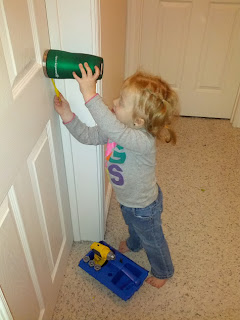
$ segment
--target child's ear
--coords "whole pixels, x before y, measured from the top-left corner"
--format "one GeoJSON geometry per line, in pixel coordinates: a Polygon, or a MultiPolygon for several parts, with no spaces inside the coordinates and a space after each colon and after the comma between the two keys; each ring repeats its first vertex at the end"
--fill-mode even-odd
{"type": "Polygon", "coordinates": [[[136,118],[134,122],[134,126],[140,128],[144,127],[144,123],[145,123],[144,119],[140,118],[136,118]]]}

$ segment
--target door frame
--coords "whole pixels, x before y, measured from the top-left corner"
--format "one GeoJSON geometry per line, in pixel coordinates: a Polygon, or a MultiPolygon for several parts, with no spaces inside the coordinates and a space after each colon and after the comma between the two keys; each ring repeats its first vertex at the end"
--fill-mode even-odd
{"type": "MultiPolygon", "coordinates": [[[[73,153],[73,147],[70,134],[60,120],[60,122],[62,139],[66,171],[72,222],[74,241],[88,240],[93,241],[98,241],[104,239],[105,221],[104,217],[105,209],[105,195],[104,158],[104,150],[103,146],[97,146],[96,148],[94,169],[97,173],[95,178],[94,187],[97,185],[97,191],[91,194],[91,200],[96,203],[96,211],[91,224],[81,215],[81,211],[88,212],[88,208],[81,208],[79,202],[76,181],[78,178],[76,175],[76,164],[74,168],[73,153]]],[[[86,30],[89,34],[89,42],[84,50],[87,53],[101,56],[101,25],[100,0],[92,0],[88,1],[84,0],[72,0],[72,5],[80,6],[82,3],[81,9],[86,11],[85,14],[91,26],[91,30],[86,30]],[[90,10],[86,10],[86,5],[89,6],[90,10]]],[[[60,23],[59,1],[55,0],[45,0],[49,30],[49,35],[51,47],[52,48],[61,50],[72,51],[64,47],[62,39],[63,22],[60,23]]],[[[67,85],[65,80],[57,80],[56,83],[60,91],[66,96],[67,85]]],[[[101,81],[98,81],[97,86],[97,91],[101,96],[102,92],[102,86],[101,81]]],[[[89,197],[89,194],[82,194],[83,198],[89,197]]],[[[81,29],[81,20],[80,18],[79,26],[81,29]]],[[[89,174],[92,168],[88,168],[89,174]]],[[[84,189],[81,193],[85,193],[84,189]]]]}

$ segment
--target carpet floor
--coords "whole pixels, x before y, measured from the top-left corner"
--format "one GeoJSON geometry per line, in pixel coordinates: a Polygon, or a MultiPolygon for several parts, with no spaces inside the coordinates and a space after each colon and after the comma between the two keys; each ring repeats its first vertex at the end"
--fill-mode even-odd
{"type": "MultiPolygon", "coordinates": [[[[189,118],[181,117],[176,124],[176,129],[178,141],[176,146],[161,143],[158,147],[156,172],[158,182],[164,194],[163,229],[168,242],[175,268],[175,275],[160,289],[156,289],[145,282],[127,303],[121,299],[77,266],[80,260],[89,250],[91,242],[75,242],[72,248],[64,278],[52,320],[98,320],[107,319],[120,320],[124,319],[141,320],[240,320],[240,129],[233,128],[228,120],[189,118]]],[[[123,220],[119,206],[113,193],[110,206],[105,237],[105,241],[117,249],[120,241],[128,237],[127,228],[123,220]]],[[[149,271],[150,266],[145,253],[142,249],[139,253],[127,252],[128,257],[149,271]]]]}

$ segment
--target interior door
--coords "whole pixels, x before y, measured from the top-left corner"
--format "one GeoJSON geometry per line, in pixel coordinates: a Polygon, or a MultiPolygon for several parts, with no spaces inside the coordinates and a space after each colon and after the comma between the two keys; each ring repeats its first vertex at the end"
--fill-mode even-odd
{"type": "Polygon", "coordinates": [[[227,1],[223,0],[167,0],[163,1],[159,0],[129,0],[128,15],[128,33],[126,71],[128,75],[139,67],[151,72],[159,74],[168,81],[179,94],[181,103],[181,115],[221,118],[230,118],[232,113],[240,82],[240,0],[227,1]]]}
{"type": "Polygon", "coordinates": [[[53,91],[50,79],[44,77],[42,69],[42,57],[45,50],[49,48],[48,27],[44,0],[0,0],[0,87],[1,93],[0,116],[0,260],[0,306],[7,306],[7,314],[18,320],[50,319],[56,300],[72,242],[72,230],[60,130],[58,118],[53,107],[53,91]]]}

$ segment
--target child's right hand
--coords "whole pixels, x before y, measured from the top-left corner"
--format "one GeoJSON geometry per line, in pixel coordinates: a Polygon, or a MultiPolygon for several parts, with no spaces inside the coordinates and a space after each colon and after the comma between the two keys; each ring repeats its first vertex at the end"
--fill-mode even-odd
{"type": "Polygon", "coordinates": [[[86,103],[89,99],[91,99],[95,94],[96,96],[96,83],[100,73],[99,67],[95,66],[95,71],[94,75],[93,73],[87,62],[85,62],[83,68],[83,66],[80,62],[79,66],[82,76],[82,78],[78,77],[76,73],[74,72],[73,71],[73,76],[77,81],[79,85],[80,89],[81,92],[86,103]]]}
{"type": "Polygon", "coordinates": [[[63,96],[60,92],[60,100],[55,94],[54,101],[54,106],[56,111],[61,117],[63,121],[64,122],[66,123],[71,121],[73,119],[74,115],[70,108],[70,106],[68,102],[63,96]]]}

